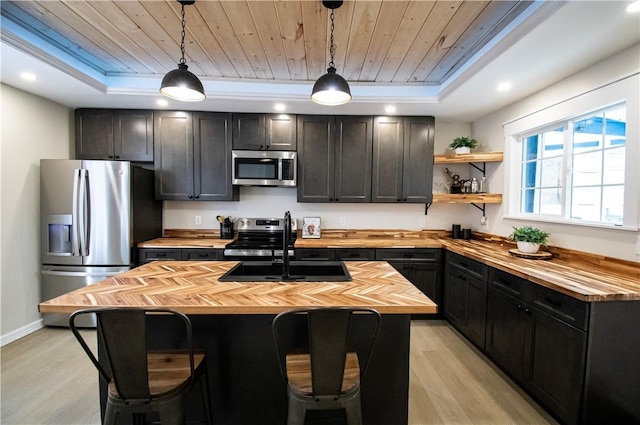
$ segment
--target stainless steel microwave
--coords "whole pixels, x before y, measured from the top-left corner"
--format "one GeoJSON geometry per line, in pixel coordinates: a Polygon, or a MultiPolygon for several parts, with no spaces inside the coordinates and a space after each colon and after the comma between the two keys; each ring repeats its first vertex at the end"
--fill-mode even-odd
{"type": "Polygon", "coordinates": [[[297,164],[297,153],[290,151],[262,151],[232,150],[232,184],[237,185],[264,186],[280,186],[291,187],[296,186],[297,164]]]}

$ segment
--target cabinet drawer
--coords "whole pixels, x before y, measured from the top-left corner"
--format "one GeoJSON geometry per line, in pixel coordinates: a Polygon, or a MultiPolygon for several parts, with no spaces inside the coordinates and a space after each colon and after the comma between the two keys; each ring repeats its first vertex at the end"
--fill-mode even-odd
{"type": "Polygon", "coordinates": [[[489,281],[491,285],[523,301],[528,302],[532,299],[534,284],[533,284],[526,280],[503,271],[491,268],[489,274],[489,281]]]}
{"type": "Polygon", "coordinates": [[[179,249],[174,249],[164,248],[160,249],[146,248],[139,250],[139,259],[140,263],[144,263],[161,260],[162,261],[178,261],[182,259],[181,250],[179,249]]]}
{"type": "Polygon", "coordinates": [[[557,318],[570,325],[582,330],[586,330],[588,320],[589,308],[589,304],[578,300],[563,294],[541,286],[537,286],[534,290],[533,306],[546,313],[557,318]]]}
{"type": "Polygon", "coordinates": [[[188,249],[182,249],[182,260],[196,261],[200,260],[202,261],[211,260],[215,261],[221,259],[221,257],[223,250],[215,249],[198,248],[188,249]]]}
{"type": "Polygon", "coordinates": [[[309,261],[317,260],[324,261],[335,261],[335,254],[334,249],[318,248],[319,249],[307,248],[301,249],[295,249],[295,256],[296,260],[309,261]]]}
{"type": "Polygon", "coordinates": [[[375,259],[375,249],[361,248],[346,248],[344,249],[335,249],[336,260],[345,261],[360,261],[371,260],[375,259]]]}
{"type": "Polygon", "coordinates": [[[441,249],[407,248],[383,248],[381,249],[376,249],[376,253],[375,260],[392,261],[410,261],[433,262],[441,262],[441,249]]]}
{"type": "Polygon", "coordinates": [[[469,259],[461,255],[455,254],[456,253],[447,252],[447,266],[464,272],[480,280],[485,281],[487,280],[488,272],[489,267],[486,265],[474,260],[469,259]]]}

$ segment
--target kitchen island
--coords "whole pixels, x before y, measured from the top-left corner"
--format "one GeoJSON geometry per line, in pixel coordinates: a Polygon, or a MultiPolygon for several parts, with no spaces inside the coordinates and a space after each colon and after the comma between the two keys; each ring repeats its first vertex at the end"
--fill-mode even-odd
{"type": "MultiPolygon", "coordinates": [[[[286,419],[286,387],[281,377],[271,331],[271,321],[277,313],[298,307],[347,306],[376,308],[383,316],[382,327],[366,380],[362,387],[363,419],[366,424],[406,424],[408,420],[408,399],[410,315],[414,313],[430,314],[438,311],[435,304],[387,263],[378,261],[348,262],[347,267],[353,279],[349,282],[218,282],[218,278],[235,265],[236,261],[198,262],[171,261],[150,263],[95,284],[40,304],[40,312],[69,313],[83,308],[116,306],[125,307],[161,307],[174,309],[189,315],[193,323],[195,344],[207,352],[214,424],[284,424],[286,419]]],[[[153,338],[160,338],[171,332],[161,323],[154,327],[153,338]]],[[[101,384],[101,399],[104,404],[105,388],[101,384]]]]}

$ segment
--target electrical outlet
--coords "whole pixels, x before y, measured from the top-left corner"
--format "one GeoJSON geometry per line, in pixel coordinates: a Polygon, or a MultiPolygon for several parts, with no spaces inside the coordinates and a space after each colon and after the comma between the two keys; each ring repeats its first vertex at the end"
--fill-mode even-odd
{"type": "Polygon", "coordinates": [[[340,217],[340,226],[343,228],[345,228],[347,224],[347,220],[346,217],[340,217]]]}
{"type": "Polygon", "coordinates": [[[481,218],[480,223],[481,225],[486,226],[487,224],[486,216],[483,215],[481,218]]]}
{"type": "Polygon", "coordinates": [[[195,217],[195,225],[199,225],[203,224],[201,222],[201,216],[197,215],[195,217]]]}
{"type": "Polygon", "coordinates": [[[419,220],[419,227],[422,228],[426,227],[426,218],[422,217],[419,220]]]}

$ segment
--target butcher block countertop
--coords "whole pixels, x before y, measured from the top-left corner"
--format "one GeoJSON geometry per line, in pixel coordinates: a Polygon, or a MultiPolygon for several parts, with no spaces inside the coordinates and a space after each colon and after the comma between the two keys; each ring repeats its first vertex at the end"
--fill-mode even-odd
{"type": "Polygon", "coordinates": [[[292,308],[319,306],[353,306],[374,308],[383,314],[429,314],[438,312],[436,304],[427,297],[386,262],[374,261],[357,261],[345,263],[353,280],[349,282],[219,282],[218,278],[234,266],[237,261],[155,261],[40,304],[39,311],[43,313],[71,313],[82,308],[118,306],[133,307],[159,307],[175,309],[186,314],[276,314],[292,308]]]}
{"type": "MultiPolygon", "coordinates": [[[[475,232],[471,241],[450,238],[450,232],[434,230],[413,231],[399,230],[322,230],[322,238],[312,239],[297,238],[295,248],[443,248],[565,294],[582,301],[617,301],[640,300],[640,264],[599,255],[553,247],[548,248],[554,257],[547,260],[538,260],[518,258],[508,252],[516,246],[501,237],[475,232]]],[[[215,237],[215,233],[202,235],[190,234],[186,235],[177,230],[167,230],[172,237],[156,239],[137,245],[144,248],[209,247],[222,247],[230,241],[215,237]]]]}

